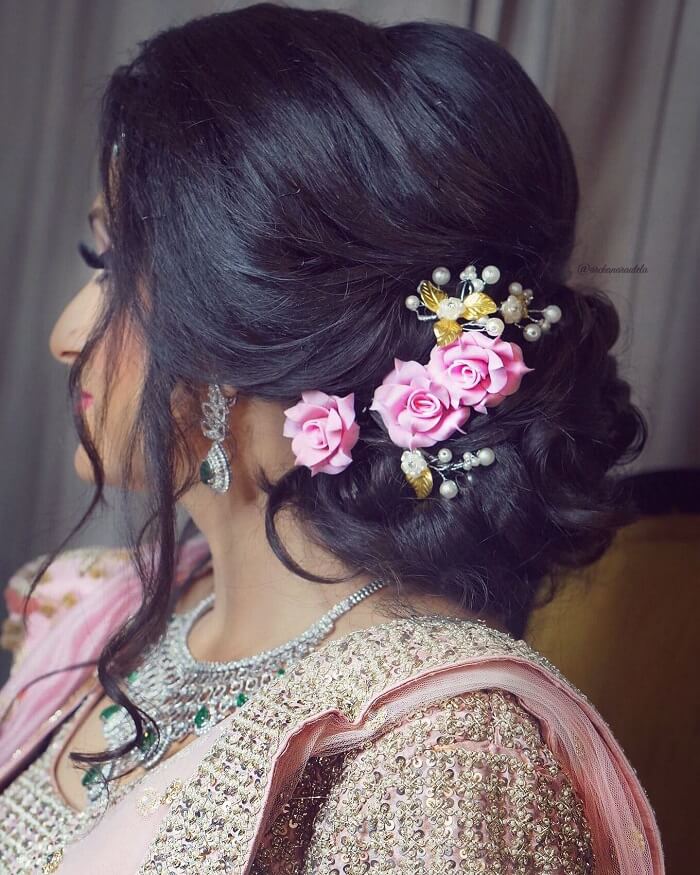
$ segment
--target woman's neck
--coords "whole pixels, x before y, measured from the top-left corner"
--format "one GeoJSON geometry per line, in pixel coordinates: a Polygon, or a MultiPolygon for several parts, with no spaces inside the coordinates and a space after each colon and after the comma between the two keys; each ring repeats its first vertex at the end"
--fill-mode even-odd
{"type": "MultiPolygon", "coordinates": [[[[340,601],[359,590],[374,579],[370,574],[359,574],[347,582],[326,584],[306,580],[283,565],[272,550],[265,533],[264,496],[250,495],[249,501],[224,496],[220,498],[200,493],[199,507],[194,501],[188,504],[187,509],[208,543],[211,553],[210,570],[190,589],[186,604],[192,606],[213,591],[215,595],[214,606],[196,622],[188,639],[194,658],[215,661],[228,661],[247,657],[283,644],[304,632],[340,601]]],[[[412,612],[419,615],[436,614],[472,619],[480,618],[495,628],[506,630],[495,616],[471,612],[445,596],[428,593],[395,593],[390,583],[365,598],[336,620],[334,629],[326,641],[412,612]]],[[[319,575],[339,577],[349,573],[337,557],[311,540],[290,509],[284,508],[275,519],[280,539],[294,560],[306,570],[319,575]]]]}

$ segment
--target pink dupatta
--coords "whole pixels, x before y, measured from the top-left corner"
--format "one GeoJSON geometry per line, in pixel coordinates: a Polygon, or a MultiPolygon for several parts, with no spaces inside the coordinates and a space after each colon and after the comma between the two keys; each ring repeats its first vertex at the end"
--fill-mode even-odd
{"type": "MultiPolygon", "coordinates": [[[[0,692],[0,785],[32,752],[55,723],[51,718],[95,671],[91,665],[68,671],[60,670],[74,663],[96,659],[113,632],[137,611],[142,595],[141,582],[131,561],[121,556],[123,551],[104,548],[97,560],[103,564],[104,580],[89,576],[87,587],[81,582],[79,569],[82,561],[94,551],[90,548],[79,548],[59,555],[49,568],[51,583],[42,586],[51,587],[62,598],[69,594],[78,602],[45,625],[29,626],[30,632],[23,646],[22,660],[0,692]],[[29,686],[34,679],[51,671],[57,672],[29,686]]],[[[197,535],[183,545],[174,586],[180,586],[189,572],[209,551],[205,536],[197,535]]]]}

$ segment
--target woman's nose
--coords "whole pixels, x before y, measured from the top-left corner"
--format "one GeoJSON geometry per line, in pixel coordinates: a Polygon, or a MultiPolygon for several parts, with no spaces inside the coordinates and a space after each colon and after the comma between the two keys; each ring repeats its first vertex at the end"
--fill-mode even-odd
{"type": "Polygon", "coordinates": [[[51,332],[49,340],[49,349],[56,360],[70,366],[82,349],[89,335],[99,311],[100,295],[100,286],[94,279],[89,282],[71,299],[58,318],[51,332]]]}

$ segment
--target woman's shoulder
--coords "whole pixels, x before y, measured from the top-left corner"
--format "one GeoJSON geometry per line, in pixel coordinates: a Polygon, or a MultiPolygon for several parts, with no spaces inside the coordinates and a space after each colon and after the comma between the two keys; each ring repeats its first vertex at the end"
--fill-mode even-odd
{"type": "MultiPolygon", "coordinates": [[[[341,757],[309,763],[309,769],[321,774],[326,766],[335,774],[316,813],[304,860],[304,873],[351,870],[352,865],[361,864],[376,872],[428,872],[555,871],[567,875],[587,875],[595,870],[592,838],[583,803],[570,778],[545,742],[538,720],[513,693],[494,687],[451,696],[414,709],[387,732],[341,757]]],[[[301,817],[287,811],[286,820],[301,821],[301,817]]],[[[296,804],[303,805],[305,793],[298,794],[296,804]]]]}
{"type": "MultiPolygon", "coordinates": [[[[396,686],[409,683],[420,675],[430,675],[430,690],[449,689],[448,671],[473,662],[508,665],[511,673],[518,664],[524,664],[537,670],[546,683],[558,683],[585,700],[585,696],[570,683],[552,663],[524,640],[494,628],[481,621],[441,615],[426,615],[409,618],[401,618],[352,632],[313,651],[295,664],[287,674],[295,687],[304,689],[310,701],[332,701],[350,717],[355,718],[366,701],[396,686]]],[[[428,681],[420,683],[427,689],[428,681]]]]}
{"type": "MultiPolygon", "coordinates": [[[[340,761],[332,755],[308,766],[312,770],[327,766],[335,777],[317,814],[306,855],[304,873],[345,868],[358,861],[381,872],[472,872],[520,870],[542,871],[543,864],[565,875],[584,875],[593,871],[594,852],[583,800],[567,770],[547,744],[541,722],[515,693],[497,683],[520,662],[535,667],[550,681],[566,683],[555,667],[525,642],[480,623],[444,618],[424,618],[419,622],[397,621],[375,627],[362,636],[353,634],[317,654],[319,659],[342,663],[344,671],[377,693],[385,685],[410,704],[396,721],[377,716],[381,734],[346,752],[340,761]],[[490,686],[486,680],[475,689],[458,692],[440,681],[450,677],[450,667],[475,658],[493,658],[499,666],[490,686]]],[[[342,679],[337,682],[346,703],[350,700],[342,679]]],[[[359,716],[351,706],[349,716],[359,716]]]]}

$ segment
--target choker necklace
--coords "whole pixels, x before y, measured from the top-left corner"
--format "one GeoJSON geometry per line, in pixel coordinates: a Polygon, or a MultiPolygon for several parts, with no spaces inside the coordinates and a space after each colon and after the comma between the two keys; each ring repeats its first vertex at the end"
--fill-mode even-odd
{"type": "MultiPolygon", "coordinates": [[[[245,703],[256,691],[284,673],[287,668],[309,653],[333,630],[336,620],[359,602],[385,585],[384,581],[374,580],[335,605],[315,623],[297,637],[277,647],[246,658],[228,662],[199,661],[194,658],[187,643],[189,634],[195,623],[214,603],[213,592],[188,613],[171,615],[164,637],[146,650],[141,665],[127,676],[126,683],[129,698],[151,717],[158,726],[158,736],[147,720],[143,742],[119,758],[87,770],[82,781],[87,791],[88,806],[93,810],[104,807],[108,800],[107,782],[109,778],[133,767],[154,768],[172,745],[190,734],[201,735],[245,703]]],[[[115,747],[135,738],[135,725],[123,705],[111,704],[99,712],[104,736],[109,747],[115,747]]]]}

